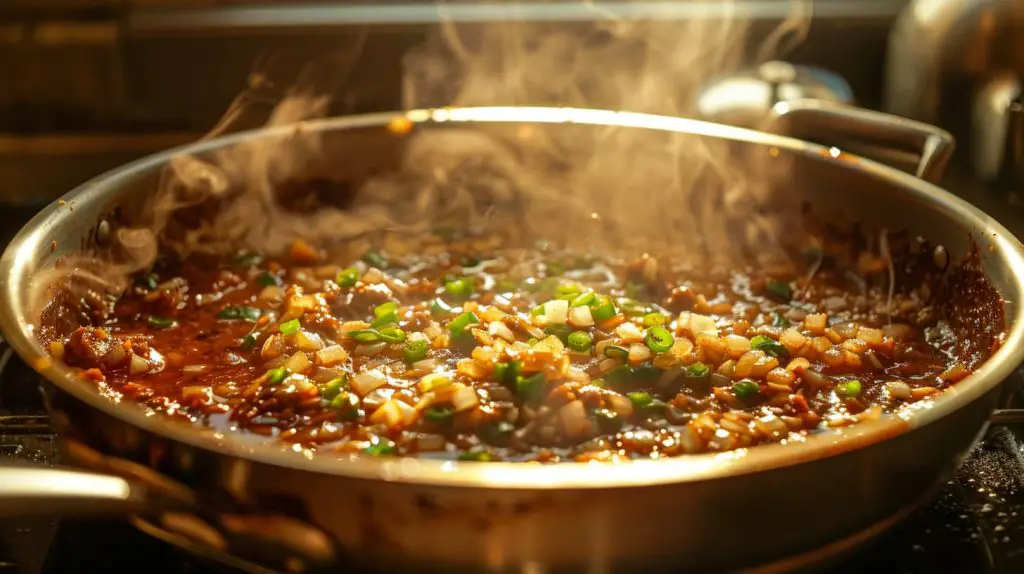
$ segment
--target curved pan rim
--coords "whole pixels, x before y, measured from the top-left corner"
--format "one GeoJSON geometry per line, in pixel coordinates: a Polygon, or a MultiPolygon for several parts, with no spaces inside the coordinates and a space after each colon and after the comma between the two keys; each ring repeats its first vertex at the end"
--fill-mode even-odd
{"type": "MultiPolygon", "coordinates": [[[[287,448],[264,444],[249,444],[235,437],[153,416],[139,405],[113,402],[85,384],[68,368],[51,360],[32,335],[21,289],[32,270],[34,254],[42,253],[47,230],[76,215],[67,207],[80,203],[115,201],[122,185],[140,174],[164,164],[177,155],[199,153],[253,139],[284,136],[298,129],[308,132],[384,126],[396,120],[420,124],[443,123],[569,123],[678,132],[774,147],[828,161],[831,156],[827,147],[769,133],[687,119],[638,113],[570,108],[512,107],[484,107],[480,108],[446,108],[332,118],[240,133],[181,146],[150,156],[97,177],[75,189],[37,215],[14,238],[0,260],[0,277],[7,278],[0,291],[0,328],[19,355],[54,384],[86,404],[135,427],[195,447],[264,464],[352,478],[450,487],[536,489],[586,489],[634,487],[710,480],[772,470],[860,449],[931,423],[980,398],[1000,384],[1024,359],[1024,305],[1014,305],[1006,341],[984,365],[950,391],[919,403],[907,413],[811,436],[801,443],[760,445],[751,449],[600,466],[600,472],[587,462],[541,465],[439,461],[403,458],[304,456],[287,448]]],[[[1005,261],[1020,293],[1024,293],[1024,247],[1006,228],[971,204],[934,185],[877,162],[843,152],[841,166],[882,179],[966,227],[985,231],[995,255],[1005,261]]]]}

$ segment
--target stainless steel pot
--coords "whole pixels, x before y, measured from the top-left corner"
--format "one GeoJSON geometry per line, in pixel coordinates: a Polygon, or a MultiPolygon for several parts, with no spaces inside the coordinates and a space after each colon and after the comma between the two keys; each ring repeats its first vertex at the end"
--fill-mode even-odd
{"type": "MultiPolygon", "coordinates": [[[[144,531],[251,570],[329,570],[351,562],[391,571],[401,568],[540,572],[564,569],[595,571],[664,568],[701,572],[744,569],[779,571],[820,563],[822,558],[855,546],[900,520],[948,477],[980,435],[999,398],[1001,384],[1024,357],[1024,247],[999,224],[974,207],[922,179],[860,157],[788,137],[677,118],[588,110],[528,108],[471,108],[416,111],[324,120],[301,126],[323,135],[322,159],[336,168],[340,156],[361,169],[380,167],[397,157],[402,138],[384,128],[396,117],[405,117],[420,129],[489,128],[510,123],[535,129],[613,129],[684,133],[698,139],[726,140],[737,153],[763,154],[789,162],[787,169],[764,174],[825,213],[836,212],[887,229],[907,229],[946,246],[954,256],[979,245],[985,270],[1006,301],[1009,336],[994,356],[955,388],[902,418],[891,417],[807,439],[806,443],[761,446],[744,451],[604,466],[571,463],[547,466],[376,458],[343,462],[300,454],[152,417],[135,404],[113,403],[49,358],[33,336],[25,301],[31,276],[63,255],[77,251],[114,207],[129,205],[151,189],[159,172],[177,154],[201,155],[261,138],[281,137],[294,127],[239,134],[172,150],[134,163],[89,182],[39,214],[21,231],[0,260],[0,326],[19,355],[43,374],[49,405],[68,460],[88,470],[64,471],[20,467],[0,470],[0,514],[73,510],[125,514],[144,531]]],[[[937,179],[953,147],[948,134],[929,126],[835,104],[786,101],[775,110],[792,131],[871,139],[918,150],[917,175],[937,179]]]]}

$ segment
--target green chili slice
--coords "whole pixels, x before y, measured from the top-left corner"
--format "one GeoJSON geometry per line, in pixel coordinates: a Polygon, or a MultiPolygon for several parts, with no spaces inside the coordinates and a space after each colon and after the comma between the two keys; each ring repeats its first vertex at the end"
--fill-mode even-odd
{"type": "Polygon", "coordinates": [[[424,417],[431,422],[440,423],[445,423],[451,420],[455,413],[454,407],[450,405],[433,405],[424,412],[424,417]]]}
{"type": "Polygon", "coordinates": [[[406,339],[406,333],[399,327],[392,325],[388,325],[378,329],[378,333],[381,339],[389,343],[403,343],[406,339]]]}
{"type": "Polygon", "coordinates": [[[770,278],[766,283],[765,287],[767,292],[768,297],[784,303],[791,301],[793,295],[791,287],[787,284],[770,278]]]}
{"type": "Polygon", "coordinates": [[[854,379],[840,383],[836,388],[837,394],[843,397],[850,398],[854,398],[860,395],[862,391],[862,383],[858,380],[854,379]]]}
{"type": "Polygon", "coordinates": [[[355,340],[361,343],[374,343],[380,341],[381,337],[379,332],[373,329],[363,329],[361,330],[354,330],[349,332],[348,335],[355,340]]]}
{"type": "Polygon", "coordinates": [[[414,363],[422,360],[426,358],[428,353],[428,344],[426,340],[420,339],[408,339],[403,351],[406,360],[410,363],[414,363]]]}
{"type": "Polygon", "coordinates": [[[456,338],[462,336],[469,325],[476,324],[481,321],[475,313],[467,311],[459,315],[448,324],[448,328],[452,336],[456,338]]]}
{"type": "Polygon", "coordinates": [[[262,312],[259,308],[244,306],[232,306],[225,308],[218,313],[217,317],[222,320],[243,321],[251,322],[255,323],[260,317],[262,312]]]}
{"type": "Polygon", "coordinates": [[[297,319],[293,319],[284,323],[279,326],[279,330],[281,334],[286,335],[291,335],[297,333],[301,327],[301,322],[297,319]]]}
{"type": "Polygon", "coordinates": [[[591,308],[591,314],[593,319],[598,322],[602,322],[612,318],[616,315],[616,310],[614,305],[610,298],[602,296],[603,297],[596,297],[594,305],[591,308]]]}
{"type": "Polygon", "coordinates": [[[343,288],[350,288],[355,286],[359,280],[360,277],[358,269],[354,267],[349,267],[339,272],[336,278],[336,283],[343,288]]]}
{"type": "Polygon", "coordinates": [[[462,298],[468,297],[473,293],[474,285],[472,279],[467,277],[455,278],[445,282],[444,288],[447,293],[455,297],[462,298]]]}
{"type": "Polygon", "coordinates": [[[567,346],[573,351],[581,353],[589,353],[593,343],[593,338],[591,334],[584,331],[578,331],[570,334],[567,338],[567,346]]]}
{"type": "Polygon", "coordinates": [[[562,323],[555,323],[557,324],[552,324],[545,327],[544,332],[549,335],[552,335],[558,338],[563,344],[567,344],[569,335],[572,333],[572,329],[569,325],[562,323]]]}
{"type": "Polygon", "coordinates": [[[627,348],[620,346],[611,344],[613,345],[607,345],[604,349],[604,354],[607,358],[618,359],[624,359],[628,358],[629,352],[627,348]]]}
{"type": "Polygon", "coordinates": [[[286,368],[280,367],[282,368],[278,368],[270,369],[267,373],[267,379],[269,383],[274,384],[278,384],[282,382],[289,376],[290,372],[286,368]]]}
{"type": "Polygon", "coordinates": [[[384,269],[388,267],[389,262],[380,253],[371,250],[366,252],[362,257],[363,261],[368,264],[379,269],[384,269]]]}
{"type": "Polygon", "coordinates": [[[788,355],[788,351],[782,344],[767,336],[763,335],[759,335],[751,338],[751,345],[753,349],[760,350],[767,354],[777,357],[784,357],[788,355]]]}
{"type": "Polygon", "coordinates": [[[666,321],[666,317],[660,313],[656,312],[651,312],[644,315],[642,322],[644,326],[649,327],[662,326],[666,321]]]}
{"type": "Polygon", "coordinates": [[[669,351],[672,347],[674,343],[674,337],[666,328],[659,326],[649,328],[645,337],[645,342],[647,346],[652,352],[661,353],[669,351]]]}
{"type": "Polygon", "coordinates": [[[759,394],[760,390],[758,385],[754,382],[749,380],[742,380],[732,385],[732,390],[736,397],[742,400],[746,400],[759,394]]]}
{"type": "Polygon", "coordinates": [[[148,317],[147,321],[150,326],[160,329],[168,329],[176,327],[178,325],[177,321],[171,318],[160,317],[152,315],[148,317]]]}

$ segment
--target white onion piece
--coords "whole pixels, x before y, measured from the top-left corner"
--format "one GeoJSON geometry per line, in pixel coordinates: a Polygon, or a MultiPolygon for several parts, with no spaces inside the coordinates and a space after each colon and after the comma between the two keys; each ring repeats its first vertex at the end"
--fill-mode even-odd
{"type": "Polygon", "coordinates": [[[369,344],[363,344],[356,347],[353,353],[356,356],[372,356],[377,354],[384,350],[387,344],[387,342],[380,342],[369,344]]]}
{"type": "Polygon", "coordinates": [[[515,342],[515,334],[501,321],[492,321],[488,327],[488,331],[492,336],[501,338],[509,342],[515,342]]]}
{"type": "Polygon", "coordinates": [[[187,399],[194,397],[201,397],[204,399],[208,399],[210,390],[208,387],[202,386],[187,386],[182,389],[182,398],[187,399]]]}
{"type": "Polygon", "coordinates": [[[609,394],[606,396],[610,409],[612,410],[621,417],[627,418],[633,414],[634,410],[633,403],[625,396],[618,394],[609,394]]]}
{"type": "Polygon", "coordinates": [[[284,367],[289,371],[293,373],[304,373],[312,364],[305,353],[300,351],[293,355],[285,362],[284,367]]]}
{"type": "Polygon", "coordinates": [[[182,372],[190,374],[196,374],[201,373],[206,371],[210,368],[209,365],[201,364],[197,364],[195,365],[187,365],[182,368],[182,372]]]}
{"type": "Polygon", "coordinates": [[[681,329],[688,330],[695,336],[702,334],[718,336],[719,332],[714,319],[709,316],[684,311],[680,314],[678,324],[681,329]]]}
{"type": "Polygon", "coordinates": [[[630,363],[635,365],[640,364],[648,360],[652,355],[651,351],[646,345],[638,343],[634,343],[629,346],[629,353],[628,360],[630,363]]]}
{"type": "Polygon", "coordinates": [[[151,366],[149,362],[141,357],[133,354],[131,357],[129,365],[129,370],[132,375],[146,372],[150,370],[151,366]]]}
{"type": "Polygon", "coordinates": [[[543,316],[547,324],[557,324],[566,323],[568,318],[569,302],[564,300],[553,300],[545,303],[543,316]]]}
{"type": "Polygon", "coordinates": [[[421,393],[425,393],[437,389],[447,386],[452,384],[452,374],[448,372],[443,371],[431,373],[422,377],[418,383],[418,388],[421,393]]]}
{"type": "Polygon", "coordinates": [[[413,422],[418,414],[413,407],[402,401],[395,399],[390,399],[382,405],[371,415],[370,420],[372,424],[383,424],[393,429],[413,422]]]}
{"type": "Polygon", "coordinates": [[[570,309],[568,319],[570,324],[575,327],[589,327],[595,324],[591,313],[590,306],[582,305],[570,309]]]}
{"type": "Polygon", "coordinates": [[[436,359],[424,359],[419,361],[414,362],[411,366],[413,370],[425,372],[431,372],[438,368],[439,365],[436,359]]]}
{"type": "Polygon", "coordinates": [[[630,322],[625,322],[618,326],[615,332],[625,345],[626,344],[643,342],[643,335],[639,328],[634,324],[630,322]]]}
{"type": "Polygon", "coordinates": [[[348,357],[347,351],[340,345],[335,344],[320,350],[316,354],[317,363],[327,366],[333,365],[347,361],[348,357]]]}
{"type": "Polygon", "coordinates": [[[901,400],[909,399],[911,396],[911,389],[907,383],[900,381],[895,381],[886,383],[886,388],[890,397],[901,400]]]}
{"type": "Polygon", "coordinates": [[[285,290],[283,287],[273,286],[267,286],[262,290],[258,296],[258,299],[264,301],[278,301],[282,300],[285,294],[285,290]]]}
{"type": "Polygon", "coordinates": [[[452,394],[451,401],[456,412],[460,412],[466,410],[476,407],[479,403],[479,399],[473,387],[465,386],[458,389],[452,394]]]}
{"type": "Polygon", "coordinates": [[[559,409],[558,414],[567,435],[574,438],[584,437],[590,433],[590,422],[587,418],[586,414],[586,410],[583,404],[580,400],[575,400],[564,405],[559,409]]]}
{"type": "Polygon", "coordinates": [[[379,371],[375,370],[364,371],[354,376],[352,380],[351,386],[354,391],[361,396],[364,396],[387,383],[387,379],[385,375],[379,371]]]}
{"type": "Polygon", "coordinates": [[[300,330],[294,334],[294,340],[296,347],[300,350],[310,352],[320,350],[324,346],[322,340],[318,334],[300,330]]]}
{"type": "Polygon", "coordinates": [[[104,355],[103,358],[104,362],[109,365],[116,365],[122,363],[128,358],[128,354],[123,345],[115,343],[109,352],[104,355]]]}

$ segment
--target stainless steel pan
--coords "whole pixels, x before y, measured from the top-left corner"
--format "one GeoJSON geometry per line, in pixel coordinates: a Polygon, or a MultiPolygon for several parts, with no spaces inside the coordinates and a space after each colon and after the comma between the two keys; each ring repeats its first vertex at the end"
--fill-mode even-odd
{"type": "MultiPolygon", "coordinates": [[[[697,139],[728,140],[736,153],[768,154],[792,162],[777,182],[821,209],[891,229],[910,229],[946,246],[955,257],[977,242],[990,278],[1005,299],[1009,333],[1004,345],[978,371],[949,392],[902,418],[889,418],[811,438],[800,444],[758,446],[748,451],[610,466],[563,464],[549,466],[375,459],[347,461],[313,458],[149,416],[137,405],[111,402],[46,355],[34,338],[25,305],[31,275],[95,238],[98,225],[115,207],[129,205],[150,191],[159,172],[178,153],[199,155],[261,138],[280,137],[291,128],[245,133],[191,145],[138,161],[85,184],[34,218],[9,246],[0,263],[0,326],[10,345],[45,378],[44,388],[67,460],[87,470],[67,471],[21,467],[0,470],[0,514],[48,511],[123,514],[149,533],[251,570],[345,570],[345,563],[394,570],[402,568],[539,572],[566,569],[598,571],[664,567],[699,572],[752,568],[773,571],[803,567],[855,546],[900,520],[947,478],[975,442],[1000,398],[1001,384],[1024,357],[1024,252],[1020,243],[992,218],[927,181],[864,158],[788,137],[675,118],[586,110],[526,108],[473,108],[402,113],[420,129],[487,128],[511,123],[538,129],[612,129],[686,133],[697,139]]],[[[929,126],[836,105],[792,101],[776,110],[793,133],[860,140],[919,155],[916,175],[937,179],[953,147],[949,135],[929,126]]],[[[317,121],[301,127],[324,136],[322,163],[338,167],[333,158],[348,157],[341,169],[380,167],[397,156],[401,138],[384,129],[395,113],[317,121]]]]}

